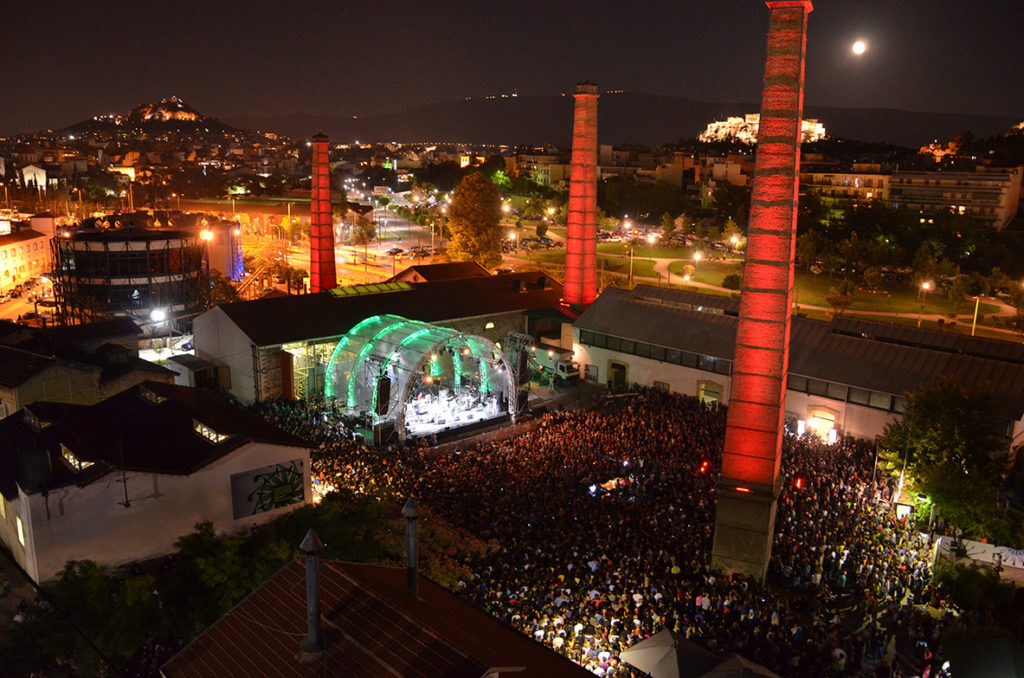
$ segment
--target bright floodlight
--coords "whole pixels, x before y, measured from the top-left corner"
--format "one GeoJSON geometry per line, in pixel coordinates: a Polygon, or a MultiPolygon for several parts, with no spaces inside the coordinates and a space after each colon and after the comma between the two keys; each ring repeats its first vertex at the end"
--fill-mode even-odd
{"type": "Polygon", "coordinates": [[[861,55],[865,53],[867,48],[866,42],[862,40],[858,40],[853,43],[851,48],[852,52],[857,55],[861,55]]]}
{"type": "Polygon", "coordinates": [[[166,319],[166,311],[160,308],[156,308],[151,311],[150,316],[152,321],[157,322],[161,322],[166,319]]]}

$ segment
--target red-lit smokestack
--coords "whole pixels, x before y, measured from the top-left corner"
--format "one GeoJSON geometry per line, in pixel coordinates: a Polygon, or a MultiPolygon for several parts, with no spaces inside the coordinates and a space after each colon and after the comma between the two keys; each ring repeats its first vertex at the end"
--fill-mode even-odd
{"type": "Polygon", "coordinates": [[[313,293],[337,287],[330,181],[330,174],[327,137],[320,132],[312,138],[312,159],[310,253],[310,286],[313,293]]]}
{"type": "Polygon", "coordinates": [[[752,189],[752,199],[742,289],[713,548],[713,565],[728,571],[741,571],[764,579],[772,542],[780,463],[786,374],[788,365],[804,80],[807,16],[813,9],[811,0],[769,0],[770,20],[762,106],[752,189]]]}
{"type": "Polygon", "coordinates": [[[566,248],[566,265],[564,287],[564,298],[567,303],[585,306],[593,302],[597,295],[597,269],[596,246],[597,212],[597,110],[598,88],[593,83],[584,82],[577,85],[574,95],[575,103],[566,248]]]}

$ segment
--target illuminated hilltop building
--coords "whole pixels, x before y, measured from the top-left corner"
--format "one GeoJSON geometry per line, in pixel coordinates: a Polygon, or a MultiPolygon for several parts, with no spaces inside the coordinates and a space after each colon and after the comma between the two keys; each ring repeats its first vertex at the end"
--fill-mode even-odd
{"type": "MultiPolygon", "coordinates": [[[[717,121],[709,123],[705,131],[697,137],[701,142],[727,141],[737,141],[751,145],[757,142],[760,119],[760,113],[752,113],[742,117],[736,116],[729,117],[724,121],[717,121]]],[[[826,134],[825,126],[816,119],[803,119],[801,127],[801,143],[817,141],[823,139],[826,134]]]]}

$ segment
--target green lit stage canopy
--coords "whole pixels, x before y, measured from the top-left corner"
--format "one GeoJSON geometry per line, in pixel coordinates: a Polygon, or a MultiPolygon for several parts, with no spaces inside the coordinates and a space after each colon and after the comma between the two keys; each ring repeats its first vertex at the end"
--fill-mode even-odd
{"type": "Polygon", "coordinates": [[[509,367],[497,346],[486,338],[464,334],[456,330],[392,315],[377,315],[358,323],[338,343],[328,364],[325,385],[325,397],[338,401],[351,413],[371,417],[373,425],[393,424],[400,440],[409,435],[419,436],[468,425],[505,414],[510,393],[513,389],[509,367]]]}

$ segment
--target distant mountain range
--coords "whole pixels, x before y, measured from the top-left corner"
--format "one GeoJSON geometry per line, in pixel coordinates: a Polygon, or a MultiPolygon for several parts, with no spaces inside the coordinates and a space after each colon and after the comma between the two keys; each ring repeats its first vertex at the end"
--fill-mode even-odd
{"type": "MultiPolygon", "coordinates": [[[[298,114],[277,117],[229,116],[224,120],[235,127],[268,131],[303,139],[321,130],[338,143],[391,141],[406,142],[432,142],[463,141],[472,143],[569,145],[573,110],[572,95],[560,96],[524,96],[501,98],[479,98],[442,102],[373,115],[354,117],[298,114]]],[[[757,103],[708,103],[677,97],[628,92],[603,95],[599,101],[599,143],[656,145],[696,136],[712,121],[760,111],[757,103]]],[[[915,148],[935,140],[948,141],[958,132],[969,130],[978,138],[1005,133],[1024,118],[1005,116],[913,112],[882,108],[856,109],[807,105],[804,117],[821,120],[830,135],[866,142],[881,142],[915,148]]]]}

